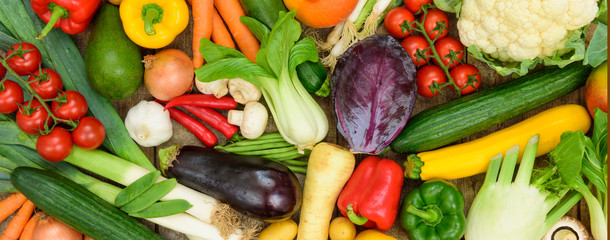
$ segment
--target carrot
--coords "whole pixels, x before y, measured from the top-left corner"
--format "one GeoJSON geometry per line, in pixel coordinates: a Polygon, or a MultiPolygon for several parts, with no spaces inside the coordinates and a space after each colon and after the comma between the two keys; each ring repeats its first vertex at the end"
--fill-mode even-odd
{"type": "Polygon", "coordinates": [[[21,234],[20,240],[32,240],[32,237],[34,229],[38,223],[40,218],[40,216],[42,213],[43,212],[39,211],[28,221],[24,228],[22,233],[21,234]]]}
{"type": "Polygon", "coordinates": [[[27,200],[23,205],[14,218],[13,218],[4,231],[3,235],[0,238],[0,240],[14,240],[18,239],[22,232],[26,224],[31,217],[34,210],[35,206],[31,201],[27,200]]]}
{"type": "Polygon", "coordinates": [[[320,143],[312,149],[308,162],[307,173],[304,185],[303,194],[303,198],[298,229],[297,240],[326,240],[329,236],[329,226],[333,211],[338,197],[343,187],[350,177],[354,169],[355,161],[354,155],[346,149],[337,145],[326,143],[320,143]]]}
{"type": "Polygon", "coordinates": [[[203,64],[203,57],[200,51],[199,52],[201,38],[205,38],[210,39],[212,32],[213,25],[214,7],[214,0],[192,0],[192,11],[194,24],[193,25],[193,57],[192,61],[195,68],[200,68],[203,64]]]}
{"type": "Polygon", "coordinates": [[[19,193],[15,193],[10,195],[1,201],[0,202],[0,221],[2,221],[12,214],[24,204],[27,200],[27,199],[23,194],[19,193]]]}
{"type": "Polygon", "coordinates": [[[213,23],[212,34],[212,41],[217,44],[223,46],[235,49],[235,45],[231,36],[218,12],[214,9],[213,23]]]}
{"type": "Polygon", "coordinates": [[[255,62],[257,53],[260,48],[260,44],[254,35],[250,31],[247,26],[240,21],[240,16],[246,16],[242,7],[238,0],[215,0],[214,4],[222,18],[225,20],[232,35],[240,50],[250,61],[255,62]]]}

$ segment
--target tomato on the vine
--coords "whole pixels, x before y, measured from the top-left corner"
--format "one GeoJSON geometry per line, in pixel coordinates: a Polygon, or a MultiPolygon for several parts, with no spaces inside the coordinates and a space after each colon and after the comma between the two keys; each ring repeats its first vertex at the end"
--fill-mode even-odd
{"type": "Polygon", "coordinates": [[[36,46],[32,44],[25,42],[21,42],[23,43],[18,43],[12,46],[10,50],[7,51],[6,56],[8,56],[14,52],[22,55],[16,55],[7,60],[8,66],[20,76],[24,76],[34,72],[38,69],[42,61],[42,57],[40,52],[36,46]]]}
{"type": "Polygon", "coordinates": [[[428,9],[427,14],[425,14],[425,20],[423,14],[420,18],[420,22],[424,24],[424,29],[430,39],[434,40],[435,38],[440,39],[448,35],[449,29],[449,19],[447,15],[442,10],[436,9],[428,9]],[[439,31],[434,29],[438,26],[436,25],[441,23],[446,27],[439,35],[439,31]]]}
{"type": "Polygon", "coordinates": [[[49,161],[55,162],[60,161],[68,157],[71,152],[73,147],[73,143],[72,138],[69,132],[65,129],[61,127],[54,127],[52,131],[48,134],[39,136],[36,142],[36,149],[40,156],[49,161]]]}
{"type": "Polygon", "coordinates": [[[46,110],[38,100],[35,99],[24,103],[20,106],[18,111],[16,115],[16,122],[20,129],[27,133],[32,134],[36,134],[45,129],[45,122],[47,127],[51,124],[51,120],[47,121],[49,115],[46,110]]]}
{"type": "Polygon", "coordinates": [[[0,80],[4,78],[7,72],[7,70],[4,66],[0,64],[0,80]]]}
{"type": "Polygon", "coordinates": [[[65,120],[71,120],[75,121],[85,116],[88,110],[88,106],[86,101],[82,94],[76,91],[70,90],[60,93],[60,99],[57,101],[53,101],[51,111],[57,118],[65,120]]]}
{"type": "Polygon", "coordinates": [[[57,97],[59,91],[63,90],[63,82],[59,74],[55,71],[47,68],[42,69],[37,71],[29,77],[28,81],[30,86],[38,95],[44,99],[49,99],[57,97]]]}
{"type": "Polygon", "coordinates": [[[417,75],[417,89],[419,94],[424,97],[431,98],[441,92],[437,91],[432,91],[431,87],[435,82],[438,84],[446,83],[446,79],[445,72],[439,67],[435,65],[427,65],[418,70],[417,75]]]}
{"type": "Polygon", "coordinates": [[[87,116],[80,119],[77,127],[72,131],[72,135],[74,143],[81,148],[90,150],[99,147],[103,143],[105,136],[105,129],[102,123],[97,119],[93,117],[87,116]]]}
{"type": "MultiPolygon", "coordinates": [[[[440,58],[441,58],[442,64],[446,66],[449,65],[448,68],[450,69],[454,67],[461,62],[456,59],[451,62],[451,58],[450,54],[452,50],[455,53],[458,59],[463,60],[464,48],[460,41],[452,37],[445,37],[440,39],[435,42],[434,46],[440,58]]],[[[435,58],[435,64],[440,65],[436,59],[435,58]]]]}
{"type": "Polygon", "coordinates": [[[405,0],[404,3],[406,8],[414,14],[418,13],[422,6],[426,4],[433,4],[433,0],[405,0]]]}
{"type": "Polygon", "coordinates": [[[10,80],[6,80],[0,84],[0,113],[11,113],[15,111],[19,108],[18,104],[22,104],[24,100],[24,94],[22,88],[15,82],[10,80]]]}
{"type": "Polygon", "coordinates": [[[450,75],[456,85],[460,88],[464,88],[460,92],[461,95],[465,95],[473,92],[479,88],[481,83],[481,75],[478,70],[474,65],[468,64],[461,64],[450,70],[450,75]],[[469,76],[475,77],[472,82],[472,85],[465,88],[464,87],[468,84],[469,76]]]}
{"type": "Polygon", "coordinates": [[[401,7],[397,7],[388,11],[384,20],[384,25],[387,30],[393,37],[400,38],[404,38],[412,34],[407,31],[402,29],[401,25],[406,21],[409,22],[411,27],[415,27],[415,18],[411,12],[405,8],[401,7]]]}
{"type": "Polygon", "coordinates": [[[424,51],[424,55],[430,56],[432,54],[429,44],[425,38],[420,36],[414,35],[415,36],[410,36],[404,39],[401,44],[406,51],[411,57],[415,65],[418,67],[426,65],[430,59],[430,57],[420,58],[416,57],[417,50],[424,51]]]}

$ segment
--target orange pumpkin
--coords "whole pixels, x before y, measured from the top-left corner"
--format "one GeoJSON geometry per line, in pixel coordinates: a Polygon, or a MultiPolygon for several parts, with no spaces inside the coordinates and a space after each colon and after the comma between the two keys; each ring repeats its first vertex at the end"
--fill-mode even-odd
{"type": "Polygon", "coordinates": [[[284,3],[289,10],[296,9],[297,11],[296,18],[305,25],[315,28],[326,28],[334,26],[345,20],[353,10],[358,2],[358,0],[284,0],[284,3]]]}

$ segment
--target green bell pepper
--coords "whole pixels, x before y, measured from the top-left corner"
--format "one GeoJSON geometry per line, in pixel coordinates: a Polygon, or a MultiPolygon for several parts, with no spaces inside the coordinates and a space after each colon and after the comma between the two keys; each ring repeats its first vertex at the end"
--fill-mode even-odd
{"type": "Polygon", "coordinates": [[[407,231],[409,239],[414,240],[458,240],[464,235],[466,228],[466,218],[464,212],[464,197],[460,190],[452,184],[444,180],[431,180],[414,189],[404,197],[400,213],[401,226],[407,231]]]}

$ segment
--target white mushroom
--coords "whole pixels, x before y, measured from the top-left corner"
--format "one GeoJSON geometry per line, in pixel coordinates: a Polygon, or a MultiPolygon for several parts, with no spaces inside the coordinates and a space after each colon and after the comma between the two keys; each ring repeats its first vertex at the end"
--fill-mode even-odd
{"type": "Polygon", "coordinates": [[[245,106],[243,111],[237,110],[230,110],[228,113],[228,122],[234,125],[240,126],[240,131],[243,136],[248,139],[252,139],[260,137],[263,134],[266,127],[268,118],[268,114],[266,109],[261,103],[257,102],[248,102],[245,106]]]}
{"type": "Polygon", "coordinates": [[[591,240],[590,236],[583,224],[576,219],[568,216],[564,216],[554,225],[551,228],[545,235],[542,240],[591,240]]]}
{"type": "Polygon", "coordinates": [[[228,83],[228,87],[230,95],[234,98],[235,101],[241,104],[246,104],[250,102],[254,102],[258,101],[261,97],[261,91],[254,85],[240,78],[236,78],[234,79],[230,79],[228,83]]]}
{"type": "Polygon", "coordinates": [[[201,93],[206,94],[212,94],[217,98],[219,98],[225,96],[229,91],[227,86],[229,79],[221,79],[210,82],[204,82],[196,80],[195,83],[196,87],[201,93]]]}

